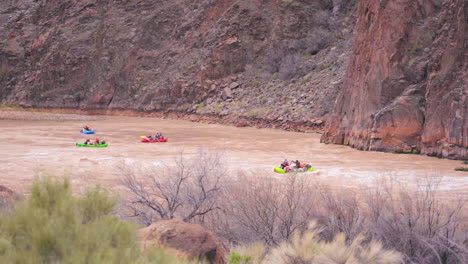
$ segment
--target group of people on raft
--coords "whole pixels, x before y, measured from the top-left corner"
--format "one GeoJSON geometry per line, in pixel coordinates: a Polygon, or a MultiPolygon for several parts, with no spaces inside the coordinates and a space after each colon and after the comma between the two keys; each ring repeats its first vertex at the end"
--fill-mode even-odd
{"type": "Polygon", "coordinates": [[[84,144],[89,145],[101,145],[106,144],[106,141],[105,140],[101,140],[97,138],[96,139],[92,141],[88,138],[87,138],[84,143],[84,144]]]}
{"type": "MultiPolygon", "coordinates": [[[[94,145],[99,146],[97,145],[102,145],[106,144],[106,142],[105,140],[101,140],[97,138],[93,140],[92,140],[89,138],[87,138],[84,143],[86,145],[94,145]]],[[[90,127],[86,125],[84,126],[82,131],[92,131],[92,127],[91,129],[90,127]]]]}
{"type": "Polygon", "coordinates": [[[152,135],[146,136],[148,140],[157,140],[164,139],[164,135],[163,137],[162,133],[158,132],[157,131],[153,137],[152,135]]]}
{"type": "Polygon", "coordinates": [[[290,162],[295,164],[293,165],[295,166],[290,165],[289,161],[286,158],[280,165],[281,169],[285,170],[285,172],[294,171],[303,171],[301,170],[307,171],[310,167],[312,165],[306,164],[301,164],[299,160],[293,161],[290,162]]]}
{"type": "MultiPolygon", "coordinates": [[[[88,137],[83,144],[90,145],[101,145],[106,144],[106,142],[105,140],[101,140],[97,138],[94,140],[90,140],[88,137]]],[[[158,132],[156,132],[154,136],[151,135],[147,136],[147,139],[150,140],[158,140],[163,139],[165,138],[162,133],[158,132]]],[[[83,125],[83,131],[90,131],[92,130],[89,126],[85,125],[84,127],[83,125]]]]}

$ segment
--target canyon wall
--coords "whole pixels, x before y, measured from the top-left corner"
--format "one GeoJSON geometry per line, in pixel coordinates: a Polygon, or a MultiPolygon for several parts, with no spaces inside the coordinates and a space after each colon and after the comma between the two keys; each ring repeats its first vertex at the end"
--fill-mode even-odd
{"type": "Polygon", "coordinates": [[[116,0],[2,0],[0,4],[0,100],[2,104],[30,107],[63,108],[90,110],[127,110],[181,113],[235,120],[261,121],[267,124],[304,124],[308,126],[321,126],[325,121],[328,125],[321,142],[351,145],[359,149],[419,153],[451,158],[467,158],[468,135],[467,108],[467,36],[468,2],[463,0],[178,0],[169,1],[116,0]]]}
{"type": "Polygon", "coordinates": [[[92,109],[126,109],[144,111],[175,111],[236,118],[240,116],[287,122],[292,120],[305,122],[327,116],[333,109],[333,103],[340,88],[352,46],[352,30],[354,26],[355,1],[347,0],[291,0],[173,0],[169,1],[153,0],[40,0],[3,0],[0,4],[0,99],[3,104],[15,104],[28,107],[42,107],[92,109]]]}
{"type": "Polygon", "coordinates": [[[427,154],[441,157],[465,159],[468,157],[468,37],[468,2],[463,0],[438,1],[434,0],[406,0],[384,1],[361,0],[358,7],[355,34],[355,47],[346,73],[342,90],[337,98],[335,111],[322,138],[322,142],[348,145],[363,150],[390,151],[427,154]]]}

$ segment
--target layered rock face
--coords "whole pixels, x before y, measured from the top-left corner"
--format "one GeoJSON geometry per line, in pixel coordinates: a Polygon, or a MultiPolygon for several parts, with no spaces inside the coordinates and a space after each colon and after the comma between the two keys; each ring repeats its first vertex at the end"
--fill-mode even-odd
{"type": "Polygon", "coordinates": [[[387,1],[361,0],[358,7],[355,34],[355,47],[346,73],[342,91],[338,97],[334,114],[321,141],[327,143],[345,144],[359,149],[407,152],[416,152],[443,157],[464,159],[468,156],[468,2],[464,0],[453,0],[445,1],[427,0],[417,1],[409,0],[387,1]]]}
{"type": "Polygon", "coordinates": [[[37,107],[61,107],[87,109],[126,109],[150,111],[167,110],[205,114],[237,114],[254,117],[304,120],[326,116],[331,110],[344,73],[352,43],[353,14],[354,0],[299,1],[267,0],[180,0],[162,1],[124,0],[40,0],[5,0],[0,2],[0,99],[3,103],[37,107]]]}

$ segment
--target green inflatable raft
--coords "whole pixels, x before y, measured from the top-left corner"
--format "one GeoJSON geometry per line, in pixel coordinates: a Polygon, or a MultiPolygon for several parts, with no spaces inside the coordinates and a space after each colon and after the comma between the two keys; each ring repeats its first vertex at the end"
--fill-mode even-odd
{"type": "Polygon", "coordinates": [[[297,169],[298,168],[293,168],[289,171],[285,171],[287,170],[280,168],[282,167],[276,167],[274,168],[274,172],[283,174],[290,173],[310,172],[314,171],[314,167],[313,167],[309,165],[305,165],[307,166],[297,169]]]}
{"type": "Polygon", "coordinates": [[[108,143],[97,145],[90,145],[82,143],[76,143],[76,146],[81,147],[91,147],[100,148],[107,147],[108,145],[108,143]]]}

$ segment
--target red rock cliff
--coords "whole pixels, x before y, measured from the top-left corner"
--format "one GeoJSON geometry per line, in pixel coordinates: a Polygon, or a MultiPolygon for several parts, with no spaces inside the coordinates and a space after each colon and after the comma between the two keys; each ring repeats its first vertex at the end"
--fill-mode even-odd
{"type": "Polygon", "coordinates": [[[431,0],[401,0],[387,1],[361,0],[358,7],[355,34],[355,47],[345,77],[343,88],[337,99],[335,111],[326,132],[322,137],[322,142],[348,145],[364,150],[414,152],[450,158],[466,159],[468,154],[468,96],[468,2],[464,0],[437,1],[431,0]]]}
{"type": "Polygon", "coordinates": [[[333,108],[333,102],[340,87],[352,45],[352,34],[355,0],[296,0],[292,1],[274,0],[181,0],[162,1],[127,0],[1,0],[0,6],[0,103],[37,107],[56,107],[88,109],[125,109],[149,111],[168,111],[195,112],[199,114],[236,115],[273,119],[305,121],[326,116],[333,108]]]}

